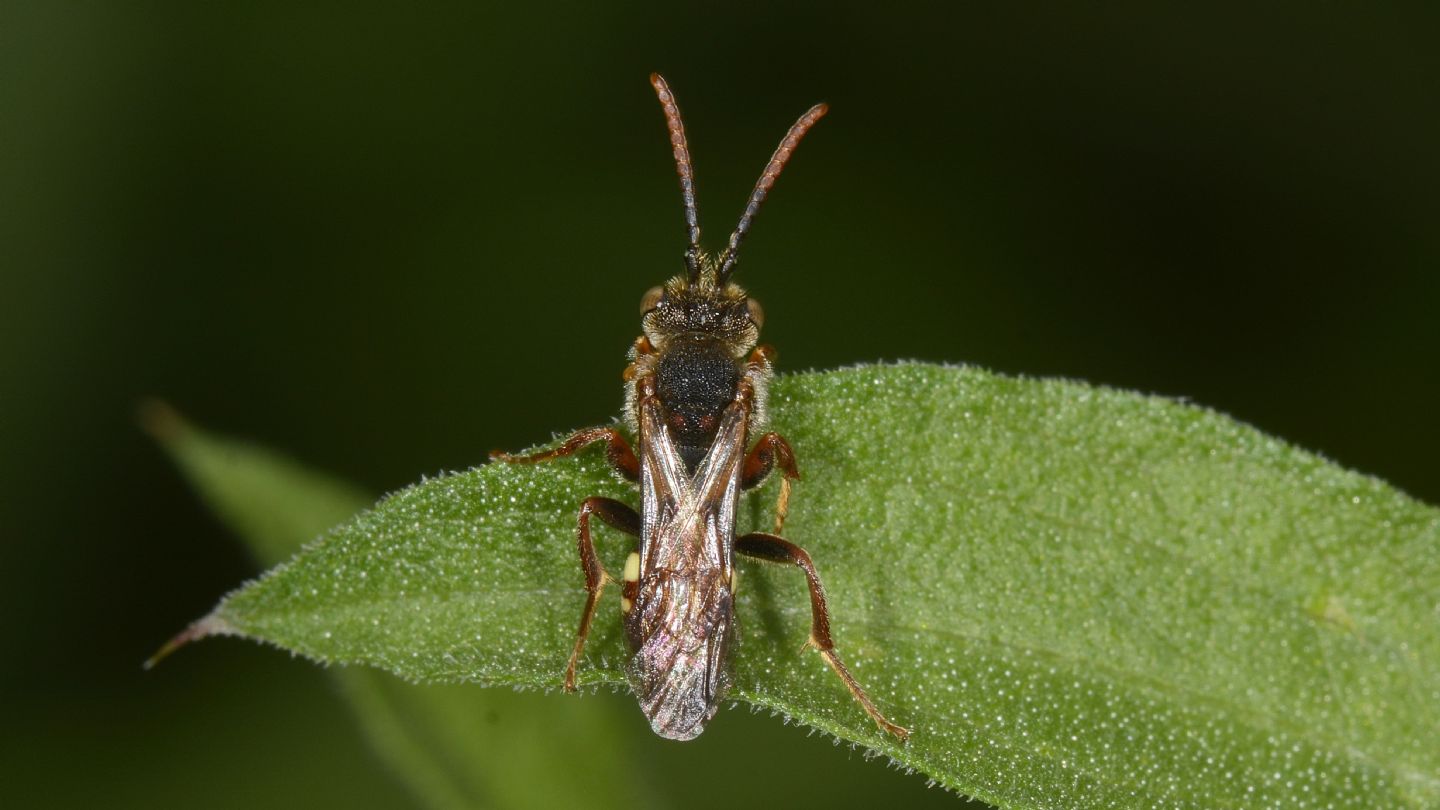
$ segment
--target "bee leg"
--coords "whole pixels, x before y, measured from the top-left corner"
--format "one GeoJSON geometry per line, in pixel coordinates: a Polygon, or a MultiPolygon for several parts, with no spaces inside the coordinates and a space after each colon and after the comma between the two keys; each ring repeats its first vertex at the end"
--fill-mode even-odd
{"type": "Polygon", "coordinates": [[[768,344],[760,344],[752,352],[748,360],[748,364],[750,368],[762,371],[768,371],[774,364],[778,357],[778,353],[774,347],[768,344]]]}
{"type": "Polygon", "coordinates": [[[575,454],[589,445],[602,440],[607,442],[606,456],[612,467],[628,481],[638,482],[640,475],[638,458],[625,439],[616,429],[608,427],[595,427],[576,432],[554,449],[526,456],[517,456],[501,451],[492,451],[490,455],[492,460],[510,463],[537,463],[575,454]]]}
{"type": "Polygon", "coordinates": [[[794,564],[802,569],[807,577],[812,605],[812,629],[807,643],[816,649],[840,678],[855,699],[882,731],[893,735],[903,741],[907,739],[909,731],[887,719],[874,704],[837,654],[830,633],[828,608],[823,588],[810,556],[802,548],[779,537],[762,533],[753,533],[737,539],[735,549],[741,554],[766,561],[794,564]]]}
{"type": "Polygon", "coordinates": [[[775,522],[773,534],[779,535],[788,514],[788,504],[791,492],[791,481],[800,478],[792,449],[786,440],[777,433],[772,432],[762,435],[744,461],[741,486],[748,490],[761,484],[778,465],[783,475],[777,501],[775,522]]]}
{"type": "Polygon", "coordinates": [[[582,502],[578,522],[578,548],[582,566],[585,576],[588,595],[574,647],[567,666],[564,682],[565,691],[573,692],[576,688],[576,671],[598,602],[606,584],[612,579],[600,563],[595,551],[590,529],[590,519],[593,514],[609,526],[638,537],[641,529],[640,517],[634,510],[622,502],[602,497],[591,497],[582,502]]]}

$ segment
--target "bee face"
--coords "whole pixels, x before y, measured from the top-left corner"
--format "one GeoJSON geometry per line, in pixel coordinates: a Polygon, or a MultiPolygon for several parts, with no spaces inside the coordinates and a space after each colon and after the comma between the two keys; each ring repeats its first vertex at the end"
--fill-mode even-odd
{"type": "Polygon", "coordinates": [[[682,275],[673,279],[663,287],[652,288],[642,299],[642,330],[656,350],[662,352],[677,340],[705,340],[722,344],[728,356],[737,359],[742,358],[754,348],[759,339],[760,319],[755,316],[763,311],[737,284],[729,283],[722,286],[694,282],[682,275]]]}

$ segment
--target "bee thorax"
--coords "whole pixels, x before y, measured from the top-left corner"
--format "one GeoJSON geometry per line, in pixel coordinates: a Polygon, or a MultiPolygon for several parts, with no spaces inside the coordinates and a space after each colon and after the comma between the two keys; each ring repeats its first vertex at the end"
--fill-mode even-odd
{"type": "Polygon", "coordinates": [[[721,341],[699,339],[671,341],[655,366],[657,393],[665,411],[665,423],[689,472],[693,473],[710,448],[716,434],[722,412],[734,398],[741,376],[741,368],[721,341]]]}

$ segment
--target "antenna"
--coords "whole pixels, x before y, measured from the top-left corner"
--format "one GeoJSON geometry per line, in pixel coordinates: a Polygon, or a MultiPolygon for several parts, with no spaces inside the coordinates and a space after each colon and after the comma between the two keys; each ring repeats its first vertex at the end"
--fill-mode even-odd
{"type": "MultiPolygon", "coordinates": [[[[717,278],[717,284],[724,284],[733,270],[738,258],[738,249],[762,203],[801,140],[812,126],[828,112],[828,106],[823,103],[814,106],[799,118],[791,127],[780,143],[758,180],[743,214],[721,258],[717,278]]],[[[680,154],[683,147],[677,147],[677,161],[680,154]]],[[[678,110],[675,118],[678,125],[678,110]]],[[[683,131],[680,142],[683,146],[683,131]]],[[[684,183],[682,172],[682,188],[684,183]]]]}
{"type": "Polygon", "coordinates": [[[701,263],[700,234],[695,195],[694,175],[680,110],[666,80],[659,73],[651,73],[650,81],[662,106],[666,121],[681,189],[689,240],[689,247],[686,254],[686,264],[690,279],[693,283],[699,280],[701,263]]]}

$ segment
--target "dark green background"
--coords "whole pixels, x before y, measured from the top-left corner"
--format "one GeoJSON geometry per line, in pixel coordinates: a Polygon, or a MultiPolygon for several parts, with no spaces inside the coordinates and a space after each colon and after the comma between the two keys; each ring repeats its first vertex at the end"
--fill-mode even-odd
{"type": "MultiPolygon", "coordinates": [[[[265,441],[380,492],[614,415],[641,292],[678,269],[684,240],[676,181],[647,73],[665,72],[685,110],[709,244],[720,245],[779,135],[812,102],[831,103],[756,222],[739,275],[767,308],[767,335],[788,370],[903,358],[972,363],[1009,373],[1066,377],[1191,399],[1440,502],[1433,417],[1440,388],[1440,137],[1437,20],[1427,12],[1336,3],[1190,11],[1147,3],[1087,10],[998,3],[881,12],[874,4],[671,3],[602,13],[599,4],[358,8],[242,3],[9,3],[0,6],[0,399],[5,725],[0,781],[15,806],[311,807],[318,797],[350,807],[406,807],[409,797],[374,762],[320,670],[271,651],[227,641],[205,643],[142,675],[139,661],[256,568],[133,423],[136,401],[160,394],[205,426],[265,441]]],[[[816,783],[827,797],[950,804],[941,792],[771,719],[725,711],[698,743],[671,748],[657,764],[696,788],[697,806],[802,801],[816,783]]]]}

